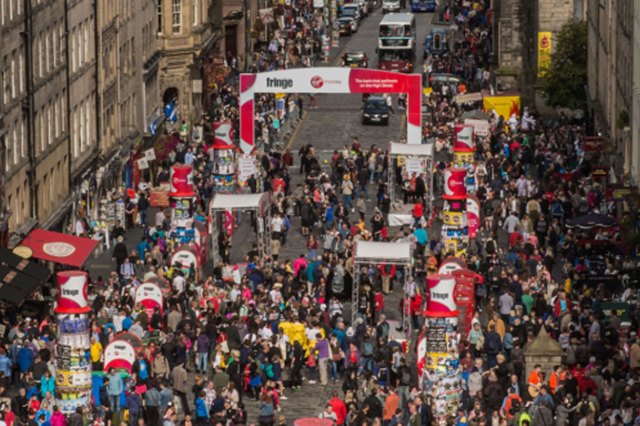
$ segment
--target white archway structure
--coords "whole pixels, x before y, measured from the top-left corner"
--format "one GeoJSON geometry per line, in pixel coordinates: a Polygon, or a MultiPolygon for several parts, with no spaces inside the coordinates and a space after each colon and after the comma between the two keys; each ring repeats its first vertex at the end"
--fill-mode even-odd
{"type": "Polygon", "coordinates": [[[240,74],[240,147],[244,153],[251,153],[255,148],[254,109],[254,94],[259,93],[407,93],[407,143],[418,145],[422,143],[421,113],[422,80],[420,74],[404,74],[372,69],[354,68],[324,67],[281,70],[254,74],[240,74]]]}

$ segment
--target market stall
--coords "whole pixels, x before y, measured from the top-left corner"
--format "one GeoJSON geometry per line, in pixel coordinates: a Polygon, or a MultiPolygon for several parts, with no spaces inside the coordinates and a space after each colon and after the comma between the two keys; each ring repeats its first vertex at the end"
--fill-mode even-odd
{"type": "MultiPolygon", "coordinates": [[[[402,275],[406,284],[411,270],[412,262],[412,255],[411,244],[408,242],[386,242],[356,241],[354,253],[354,274],[352,290],[352,323],[354,323],[358,314],[357,310],[359,295],[359,287],[361,279],[361,267],[365,265],[382,263],[402,268],[402,275]]],[[[405,292],[403,307],[402,323],[405,334],[409,335],[411,328],[410,302],[408,294],[405,292]]]]}
{"type": "MultiPolygon", "coordinates": [[[[220,258],[218,242],[220,233],[225,227],[225,222],[233,221],[233,211],[250,211],[255,213],[257,241],[259,256],[271,256],[270,232],[271,218],[270,220],[269,193],[259,193],[257,194],[216,194],[210,203],[209,208],[209,233],[212,244],[212,256],[214,263],[218,262],[220,258]]],[[[233,223],[232,225],[226,229],[233,229],[233,223]]]]}
{"type": "MultiPolygon", "coordinates": [[[[389,142],[389,161],[391,165],[395,160],[401,168],[402,177],[404,182],[410,181],[413,175],[418,176],[422,175],[426,186],[425,200],[424,200],[426,208],[430,211],[432,203],[433,193],[432,189],[433,185],[433,144],[417,145],[389,142]]],[[[387,173],[388,181],[389,195],[392,201],[395,199],[395,173],[387,173]]]]}

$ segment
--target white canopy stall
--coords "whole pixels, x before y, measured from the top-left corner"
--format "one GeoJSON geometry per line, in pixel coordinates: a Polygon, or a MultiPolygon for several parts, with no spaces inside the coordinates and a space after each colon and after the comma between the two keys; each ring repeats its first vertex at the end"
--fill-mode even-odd
{"type": "MultiPolygon", "coordinates": [[[[427,187],[425,205],[430,212],[432,203],[433,193],[432,189],[433,185],[433,157],[434,151],[433,144],[426,144],[418,145],[390,142],[389,145],[389,160],[392,165],[395,159],[402,160],[403,176],[405,173],[410,177],[412,173],[422,174],[426,174],[425,184],[427,187]]],[[[395,200],[395,170],[388,172],[388,187],[391,200],[395,200]]]]}
{"type": "MultiPolygon", "coordinates": [[[[403,268],[403,277],[405,281],[404,289],[407,283],[412,262],[412,255],[411,244],[408,242],[388,242],[356,241],[354,253],[354,276],[352,290],[352,324],[356,320],[358,312],[358,304],[361,269],[363,265],[384,263],[399,266],[403,268]]],[[[410,302],[407,293],[405,292],[404,306],[402,320],[405,333],[410,333],[411,329],[410,302]]]]}
{"type": "Polygon", "coordinates": [[[209,224],[212,243],[212,251],[214,264],[219,261],[219,234],[222,221],[221,214],[227,211],[251,211],[255,212],[256,218],[257,240],[259,255],[271,255],[270,233],[267,228],[270,227],[271,222],[270,217],[270,202],[269,193],[248,194],[216,194],[210,203],[209,208],[209,224]]]}

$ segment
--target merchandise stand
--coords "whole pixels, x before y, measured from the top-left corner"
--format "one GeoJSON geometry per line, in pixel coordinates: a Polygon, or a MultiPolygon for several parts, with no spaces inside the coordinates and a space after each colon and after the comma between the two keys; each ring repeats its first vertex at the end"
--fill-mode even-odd
{"type": "MultiPolygon", "coordinates": [[[[396,159],[403,161],[403,174],[412,172],[415,165],[415,171],[426,174],[427,179],[425,181],[427,188],[425,206],[430,212],[431,210],[433,195],[433,144],[418,145],[390,142],[389,145],[389,164],[393,164],[396,159]]],[[[395,201],[395,172],[391,171],[387,173],[387,183],[390,199],[395,201]]]]}
{"type": "Polygon", "coordinates": [[[219,249],[218,245],[219,235],[222,225],[220,215],[226,212],[243,211],[251,211],[255,212],[257,224],[257,240],[259,256],[271,256],[270,232],[271,228],[270,206],[269,193],[258,193],[256,194],[216,194],[209,206],[209,231],[211,236],[212,246],[212,258],[215,264],[220,260],[219,249]]]}
{"type": "MultiPolygon", "coordinates": [[[[354,253],[354,277],[352,289],[352,303],[351,320],[354,324],[358,314],[358,305],[359,289],[361,277],[361,267],[364,265],[385,263],[386,264],[398,266],[403,268],[404,288],[408,282],[408,278],[412,264],[412,252],[410,243],[406,242],[386,242],[356,241],[354,253]]],[[[408,337],[411,331],[410,300],[406,292],[405,293],[402,318],[403,330],[408,337]]]]}

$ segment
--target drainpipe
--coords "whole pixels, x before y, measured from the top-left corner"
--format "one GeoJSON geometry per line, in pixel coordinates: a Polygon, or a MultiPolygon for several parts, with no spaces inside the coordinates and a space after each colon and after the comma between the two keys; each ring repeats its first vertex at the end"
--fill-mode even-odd
{"type": "Polygon", "coordinates": [[[27,174],[29,187],[30,209],[30,216],[35,219],[38,217],[38,200],[36,188],[36,179],[35,142],[34,81],[33,58],[32,56],[33,52],[32,39],[33,35],[32,30],[33,26],[31,0],[23,0],[23,6],[25,13],[25,24],[23,33],[22,33],[25,52],[26,72],[25,78],[26,82],[27,97],[22,106],[23,115],[27,114],[27,143],[29,164],[29,168],[27,174]]]}

